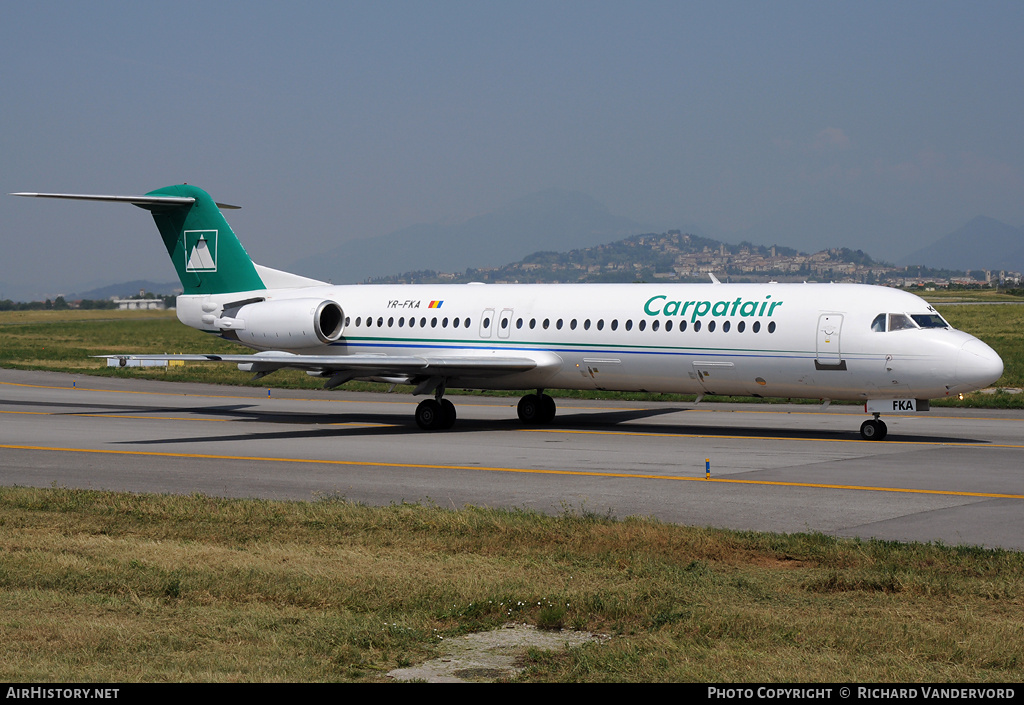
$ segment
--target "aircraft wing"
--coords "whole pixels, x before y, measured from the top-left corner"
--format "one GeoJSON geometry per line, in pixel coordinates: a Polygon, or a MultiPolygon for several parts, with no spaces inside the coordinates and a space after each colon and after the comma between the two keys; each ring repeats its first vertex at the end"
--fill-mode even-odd
{"type": "Polygon", "coordinates": [[[296,368],[331,378],[325,386],[332,387],[353,379],[372,377],[405,378],[410,382],[453,377],[494,377],[556,366],[561,363],[561,359],[550,353],[538,353],[537,357],[473,356],[426,356],[346,355],[306,355],[272,351],[253,354],[175,354],[103,355],[94,357],[126,361],[131,360],[207,362],[237,363],[240,370],[255,372],[258,378],[282,368],[296,368]]]}

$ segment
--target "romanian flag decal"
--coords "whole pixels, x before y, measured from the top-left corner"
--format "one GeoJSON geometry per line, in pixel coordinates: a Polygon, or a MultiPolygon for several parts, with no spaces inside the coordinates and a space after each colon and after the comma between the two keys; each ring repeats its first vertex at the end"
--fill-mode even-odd
{"type": "Polygon", "coordinates": [[[441,307],[443,303],[443,300],[437,301],[439,300],[434,300],[436,301],[431,301],[428,307],[432,309],[436,309],[441,307]]]}

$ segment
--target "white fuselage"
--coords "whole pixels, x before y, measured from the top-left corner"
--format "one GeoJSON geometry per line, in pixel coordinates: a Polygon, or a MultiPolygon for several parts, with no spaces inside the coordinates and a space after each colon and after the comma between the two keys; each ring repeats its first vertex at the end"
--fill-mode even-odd
{"type": "Polygon", "coordinates": [[[178,317],[189,326],[223,335],[234,302],[253,300],[321,299],[336,302],[344,312],[344,330],[335,342],[310,344],[284,338],[270,325],[262,334],[249,325],[248,347],[310,355],[522,356],[539,360],[538,369],[496,377],[456,377],[448,380],[448,387],[519,389],[561,388],[839,399],[939,398],[992,385],[1002,375],[1002,361],[992,349],[972,336],[952,328],[912,326],[897,330],[872,328],[880,314],[902,314],[902,320],[936,315],[918,296],[890,288],[848,284],[663,284],[410,285],[322,286],[178,297],[178,317]]]}

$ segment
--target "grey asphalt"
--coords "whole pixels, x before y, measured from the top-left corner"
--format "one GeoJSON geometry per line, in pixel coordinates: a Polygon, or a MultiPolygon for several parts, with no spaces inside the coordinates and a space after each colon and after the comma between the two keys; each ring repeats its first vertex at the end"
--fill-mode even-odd
{"type": "Polygon", "coordinates": [[[405,395],[272,390],[133,380],[130,369],[120,378],[75,377],[57,373],[0,370],[0,484],[309,500],[333,496],[374,504],[423,501],[456,508],[469,504],[533,509],[549,513],[590,512],[618,517],[643,515],[683,524],[786,532],[817,531],[841,536],[1024,549],[1024,411],[940,409],[918,415],[886,416],[890,436],[883,442],[861,441],[857,429],[866,416],[859,407],[605,401],[559,399],[556,423],[544,429],[527,429],[516,420],[515,399],[451,395],[460,417],[452,431],[425,433],[416,428],[412,414],[418,399],[405,395]],[[711,481],[706,480],[706,459],[710,459],[711,481]]]}

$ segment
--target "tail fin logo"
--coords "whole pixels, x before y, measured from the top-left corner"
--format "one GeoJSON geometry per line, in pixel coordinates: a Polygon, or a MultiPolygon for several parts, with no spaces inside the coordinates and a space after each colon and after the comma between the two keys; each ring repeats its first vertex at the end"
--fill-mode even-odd
{"type": "Polygon", "coordinates": [[[217,272],[217,230],[188,230],[183,232],[185,249],[185,272],[217,272]]]}

